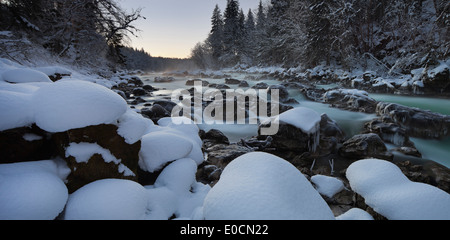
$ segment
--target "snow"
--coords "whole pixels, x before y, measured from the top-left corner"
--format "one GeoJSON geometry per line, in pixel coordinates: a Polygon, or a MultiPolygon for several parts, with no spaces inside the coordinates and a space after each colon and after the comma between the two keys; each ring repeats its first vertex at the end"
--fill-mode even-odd
{"type": "Polygon", "coordinates": [[[288,162],[271,154],[259,152],[255,152],[246,154],[234,160],[225,168],[219,181],[209,192],[203,205],[205,220],[265,220],[322,219],[333,220],[334,216],[327,204],[302,173],[288,162]]]}
{"type": "Polygon", "coordinates": [[[8,164],[0,164],[0,220],[53,220],[62,212],[68,198],[68,191],[63,181],[68,175],[67,166],[63,165],[60,161],[48,160],[44,161],[8,164]]]}
{"type": "Polygon", "coordinates": [[[18,68],[20,69],[15,69],[4,71],[2,75],[3,80],[7,82],[13,83],[17,83],[38,82],[52,82],[47,75],[39,71],[31,69],[25,68],[18,68]]]}
{"type": "Polygon", "coordinates": [[[69,197],[66,207],[64,218],[66,220],[143,220],[147,209],[147,192],[145,188],[139,184],[135,182],[127,180],[111,179],[104,179],[86,185],[75,192],[69,197]]]}
{"type": "Polygon", "coordinates": [[[359,194],[365,199],[366,204],[382,215],[391,220],[450,220],[450,194],[447,193],[433,186],[427,184],[410,181],[395,164],[389,162],[384,160],[371,159],[354,162],[347,170],[346,174],[352,189],[359,194]]]}
{"type": "Polygon", "coordinates": [[[345,189],[344,185],[342,181],[336,178],[322,175],[316,175],[311,177],[311,181],[315,186],[318,192],[323,195],[328,197],[331,198],[336,194],[345,189]]]}
{"type": "Polygon", "coordinates": [[[77,163],[88,163],[89,159],[96,154],[100,154],[106,163],[113,163],[119,166],[119,172],[124,174],[124,176],[134,176],[135,174],[127,167],[121,163],[121,160],[114,157],[108,149],[103,148],[97,144],[93,143],[71,143],[66,149],[65,153],[66,157],[73,156],[77,163]]]}
{"type": "Polygon", "coordinates": [[[279,121],[292,125],[300,129],[307,134],[312,134],[316,133],[319,129],[321,119],[321,115],[313,110],[308,108],[302,107],[298,107],[285,112],[279,115],[279,121]]]}
{"type": "Polygon", "coordinates": [[[168,219],[174,215],[178,218],[184,218],[189,219],[194,218],[199,219],[203,219],[203,214],[196,211],[202,207],[204,199],[211,188],[207,185],[196,182],[197,165],[195,161],[188,158],[184,158],[176,161],[167,166],[161,173],[153,186],[146,186],[149,190],[149,197],[150,195],[149,206],[150,212],[147,217],[147,219],[168,219]]]}
{"type": "Polygon", "coordinates": [[[142,137],[141,141],[141,145],[139,165],[142,170],[150,172],[160,171],[167,163],[186,157],[190,154],[193,148],[193,144],[190,140],[176,134],[170,132],[164,131],[156,131],[148,134],[142,137]]]}
{"type": "Polygon", "coordinates": [[[23,135],[23,139],[30,142],[41,140],[43,139],[43,137],[35,134],[29,133],[27,133],[23,135]]]}
{"type": "Polygon", "coordinates": [[[126,101],[116,93],[100,85],[84,81],[75,81],[60,81],[41,87],[33,96],[32,101],[34,106],[36,123],[40,128],[49,132],[63,132],[72,129],[82,128],[87,126],[113,123],[127,111],[128,107],[126,101]]]}
{"type": "Polygon", "coordinates": [[[370,214],[363,210],[358,208],[352,208],[343,214],[337,217],[336,216],[336,220],[348,220],[352,221],[359,220],[374,220],[374,219],[370,214]]]}
{"type": "Polygon", "coordinates": [[[145,134],[149,133],[150,129],[155,124],[149,119],[145,118],[141,115],[135,112],[134,110],[128,109],[125,114],[121,116],[118,120],[119,123],[117,133],[125,139],[125,142],[131,145],[139,141],[145,134]]]}
{"type": "Polygon", "coordinates": [[[33,110],[32,103],[31,96],[32,95],[18,92],[0,90],[0,131],[22,127],[31,126],[34,122],[33,110]]]}
{"type": "Polygon", "coordinates": [[[42,72],[48,76],[57,75],[55,74],[66,75],[71,75],[72,73],[69,69],[59,66],[48,66],[46,67],[38,67],[34,69],[41,72],[42,72]]]}

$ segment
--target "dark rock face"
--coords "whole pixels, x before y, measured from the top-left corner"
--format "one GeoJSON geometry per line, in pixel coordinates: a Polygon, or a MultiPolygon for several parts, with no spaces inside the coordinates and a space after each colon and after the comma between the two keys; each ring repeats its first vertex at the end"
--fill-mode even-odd
{"type": "Polygon", "coordinates": [[[51,135],[34,125],[31,127],[26,127],[13,129],[0,132],[0,164],[31,161],[36,161],[50,159],[55,156],[55,149],[54,145],[51,141],[51,135]]]}
{"type": "Polygon", "coordinates": [[[369,133],[371,134],[363,134],[355,136],[343,143],[343,146],[340,148],[339,153],[341,156],[350,159],[357,160],[369,158],[375,158],[389,160],[393,160],[393,156],[392,153],[388,152],[387,147],[381,139],[377,134],[369,133]]]}
{"type": "Polygon", "coordinates": [[[279,96],[279,101],[282,102],[286,102],[289,98],[289,93],[286,87],[282,85],[271,85],[268,89],[269,94],[272,94],[272,90],[278,90],[279,96]]]}
{"type": "Polygon", "coordinates": [[[140,145],[140,141],[132,145],[127,144],[123,138],[117,134],[117,126],[113,125],[104,125],[90,126],[79,129],[70,130],[66,132],[53,134],[53,138],[59,155],[67,161],[69,167],[72,171],[68,178],[68,185],[69,192],[73,192],[85,185],[91,182],[107,178],[113,178],[135,180],[138,167],[140,145]],[[108,162],[99,154],[94,154],[87,163],[78,163],[74,157],[70,156],[66,156],[66,149],[72,143],[94,143],[107,150],[126,167],[134,173],[134,176],[126,176],[119,168],[120,166],[112,162],[108,162]]]}
{"type": "MultiPolygon", "coordinates": [[[[277,134],[271,136],[273,140],[270,145],[271,148],[275,148],[278,151],[290,151],[299,153],[308,152],[310,151],[311,143],[315,142],[314,135],[304,133],[301,129],[286,123],[280,122],[279,126],[279,130],[277,134]]],[[[261,135],[261,128],[266,128],[270,127],[270,123],[266,124],[261,124],[258,131],[259,138],[267,138],[261,135]]]]}
{"type": "Polygon", "coordinates": [[[327,92],[323,95],[323,99],[325,103],[329,103],[333,107],[339,108],[352,111],[370,113],[375,113],[377,102],[373,99],[369,97],[366,92],[361,91],[340,89],[338,90],[332,90],[327,92]]]}
{"type": "Polygon", "coordinates": [[[231,78],[227,78],[226,80],[225,78],[225,84],[234,85],[239,85],[241,82],[241,80],[231,78]]]}
{"type": "Polygon", "coordinates": [[[165,109],[165,108],[158,104],[155,104],[149,108],[144,108],[141,110],[141,114],[146,117],[150,118],[154,123],[156,123],[162,118],[166,117],[170,117],[170,112],[165,109]]]}
{"type": "Polygon", "coordinates": [[[430,71],[428,75],[423,79],[424,87],[428,90],[430,90],[436,92],[450,92],[450,70],[448,66],[443,68],[438,68],[430,71]]]}
{"type": "Polygon", "coordinates": [[[378,134],[383,141],[385,142],[394,144],[398,146],[406,146],[410,147],[414,146],[414,143],[410,141],[409,137],[405,129],[401,127],[397,124],[388,122],[386,123],[381,119],[375,119],[365,124],[365,128],[369,132],[378,134]]]}
{"type": "Polygon", "coordinates": [[[224,144],[218,144],[206,149],[206,151],[208,155],[207,162],[219,168],[223,169],[232,161],[240,156],[241,156],[247,153],[252,152],[252,150],[248,148],[234,144],[230,145],[224,144]]]}
{"type": "Polygon", "coordinates": [[[377,106],[376,111],[378,115],[383,117],[383,122],[391,122],[396,124],[405,129],[408,134],[413,137],[430,138],[434,138],[439,139],[450,135],[450,116],[440,114],[415,108],[408,107],[397,104],[381,102],[377,106]]]}

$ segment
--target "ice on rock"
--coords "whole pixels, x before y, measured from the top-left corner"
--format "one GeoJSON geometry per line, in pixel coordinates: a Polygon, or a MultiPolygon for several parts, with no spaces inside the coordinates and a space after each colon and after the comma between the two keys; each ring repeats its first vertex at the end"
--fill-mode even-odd
{"type": "Polygon", "coordinates": [[[334,219],[334,215],[324,200],[302,173],[288,162],[280,158],[270,154],[258,152],[246,154],[232,161],[224,170],[219,181],[210,191],[206,197],[203,208],[206,220],[302,220],[325,219],[330,220],[334,219]]]}
{"type": "Polygon", "coordinates": [[[142,137],[141,142],[141,149],[139,154],[140,158],[139,163],[140,168],[145,171],[152,172],[158,171],[168,163],[188,156],[191,152],[193,148],[193,144],[190,140],[176,134],[166,131],[159,131],[155,132],[152,132],[142,137]]]}
{"type": "Polygon", "coordinates": [[[51,83],[52,82],[47,75],[42,72],[35,70],[24,68],[17,68],[19,69],[15,69],[4,71],[2,75],[3,80],[7,82],[14,83],[19,83],[38,82],[47,82],[51,83]]]}
{"type": "Polygon", "coordinates": [[[116,93],[100,85],[84,81],[58,81],[58,82],[42,86],[33,96],[32,101],[34,105],[35,119],[36,123],[40,128],[49,132],[63,132],[72,129],[82,128],[88,126],[114,123],[118,119],[127,111],[128,107],[126,101],[116,93]]]}
{"type": "Polygon", "coordinates": [[[66,207],[64,219],[69,220],[144,220],[147,209],[148,196],[147,191],[144,187],[137,183],[129,180],[109,179],[104,179],[86,185],[75,192],[69,197],[66,207]]]}
{"type": "Polygon", "coordinates": [[[371,207],[380,214],[391,220],[450,220],[450,195],[442,190],[433,186],[427,184],[410,181],[395,164],[384,160],[372,159],[368,159],[355,162],[348,168],[346,174],[352,189],[363,197],[367,205],[371,207]]]}
{"type": "Polygon", "coordinates": [[[68,176],[67,166],[64,166],[57,161],[48,160],[44,161],[26,163],[0,164],[0,220],[54,220],[63,210],[68,198],[68,191],[63,181],[68,176]]]}
{"type": "Polygon", "coordinates": [[[331,198],[336,194],[345,189],[344,185],[342,181],[336,178],[322,175],[316,175],[311,177],[311,181],[315,186],[318,192],[323,195],[328,197],[331,198]]]}

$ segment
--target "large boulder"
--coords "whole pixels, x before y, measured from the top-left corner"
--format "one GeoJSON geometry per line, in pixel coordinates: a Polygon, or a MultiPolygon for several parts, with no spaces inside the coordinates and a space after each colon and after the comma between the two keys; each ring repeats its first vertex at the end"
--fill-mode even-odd
{"type": "Polygon", "coordinates": [[[375,112],[377,101],[369,97],[368,93],[364,91],[352,89],[339,89],[337,90],[331,90],[327,92],[323,95],[323,99],[325,103],[329,103],[333,107],[339,108],[352,111],[369,113],[373,113],[375,112]]]}
{"type": "Polygon", "coordinates": [[[134,180],[137,179],[136,173],[138,168],[139,154],[141,142],[139,141],[131,145],[127,143],[124,138],[117,133],[118,127],[114,125],[101,124],[103,125],[89,126],[84,128],[68,130],[68,131],[54,134],[53,139],[60,157],[64,158],[72,171],[68,178],[68,187],[70,192],[74,192],[81,187],[91,182],[102,179],[111,178],[134,180]]]}
{"type": "Polygon", "coordinates": [[[450,92],[450,70],[449,66],[443,64],[431,70],[429,70],[427,75],[423,78],[424,87],[435,92],[450,92]]]}
{"type": "Polygon", "coordinates": [[[342,146],[339,151],[339,154],[343,157],[347,158],[351,160],[355,160],[369,158],[376,158],[390,160],[394,159],[392,153],[388,152],[387,147],[378,135],[373,133],[363,134],[357,135],[344,142],[342,146]]]}
{"type": "Polygon", "coordinates": [[[430,138],[435,138],[439,139],[450,135],[450,116],[410,107],[392,103],[381,102],[376,106],[376,111],[378,115],[383,117],[383,122],[392,122],[405,129],[408,134],[413,137],[430,138]]]}

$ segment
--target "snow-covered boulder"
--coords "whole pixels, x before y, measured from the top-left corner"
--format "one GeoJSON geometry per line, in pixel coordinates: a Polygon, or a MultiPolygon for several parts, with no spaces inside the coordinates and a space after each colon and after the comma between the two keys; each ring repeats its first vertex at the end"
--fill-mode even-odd
{"type": "Polygon", "coordinates": [[[34,94],[32,100],[34,108],[35,118],[36,123],[40,128],[49,132],[63,132],[72,129],[82,128],[88,126],[103,124],[109,124],[118,120],[128,109],[126,101],[116,93],[100,85],[84,81],[60,81],[55,83],[43,86],[34,94]]]}
{"type": "Polygon", "coordinates": [[[358,220],[356,221],[363,220],[374,220],[374,219],[370,214],[363,210],[358,208],[353,208],[342,214],[340,216],[336,217],[336,220],[346,220],[353,221],[358,220]]]}
{"type": "Polygon", "coordinates": [[[149,119],[145,118],[141,115],[130,109],[118,119],[119,125],[117,132],[118,134],[123,137],[128,144],[133,144],[139,141],[145,134],[149,133],[150,127],[154,126],[154,122],[149,119]]]}
{"type": "Polygon", "coordinates": [[[20,69],[15,69],[4,71],[2,75],[3,80],[7,82],[14,83],[19,83],[38,82],[47,82],[51,83],[52,82],[48,76],[42,72],[35,70],[24,68],[18,68],[20,69]]]}
{"type": "Polygon", "coordinates": [[[320,194],[325,196],[329,198],[331,198],[336,194],[345,189],[344,185],[342,181],[336,178],[322,175],[316,175],[311,177],[311,181],[315,186],[317,190],[320,194]]]}
{"type": "Polygon", "coordinates": [[[365,200],[366,204],[372,208],[378,213],[391,220],[450,220],[450,195],[442,190],[433,186],[427,184],[410,181],[395,164],[383,160],[375,159],[359,160],[348,167],[346,175],[350,183],[352,190],[361,195],[365,200]]]}
{"type": "Polygon", "coordinates": [[[67,168],[58,166],[55,161],[45,161],[25,163],[5,164],[0,165],[0,219],[5,220],[54,220],[63,210],[68,198],[68,191],[62,179],[66,177],[68,172],[67,168]]]}
{"type": "Polygon", "coordinates": [[[334,219],[334,215],[324,200],[302,173],[288,162],[280,158],[270,154],[259,152],[255,152],[246,154],[232,161],[224,170],[219,181],[210,191],[206,197],[205,202],[203,207],[206,220],[239,220],[243,219],[258,220],[273,220],[312,219],[325,219],[329,220],[334,219]]]}
{"type": "MultiPolygon", "coordinates": [[[[285,112],[276,117],[274,123],[279,123],[279,130],[275,135],[271,136],[273,139],[271,146],[280,150],[286,150],[290,151],[303,152],[307,151],[311,152],[315,152],[320,140],[320,129],[321,115],[313,110],[305,107],[298,107],[285,112]]],[[[261,135],[261,128],[266,128],[270,127],[271,123],[265,122],[259,127],[259,132],[261,135]]]]}
{"type": "Polygon", "coordinates": [[[33,107],[31,95],[23,93],[17,92],[8,91],[0,90],[0,131],[16,128],[22,127],[29,126],[34,123],[33,107]]]}
{"type": "Polygon", "coordinates": [[[140,220],[144,219],[146,212],[148,199],[146,189],[138,183],[132,181],[115,179],[104,179],[88,184],[78,190],[69,197],[66,208],[64,218],[66,220],[140,220]]]}
{"type": "Polygon", "coordinates": [[[148,134],[142,137],[141,144],[141,149],[139,155],[140,156],[139,165],[142,170],[149,172],[153,172],[161,170],[167,163],[186,157],[190,154],[193,148],[193,144],[190,140],[176,134],[166,131],[156,131],[148,134]]]}
{"type": "Polygon", "coordinates": [[[203,205],[204,198],[211,188],[209,186],[196,182],[196,178],[197,166],[196,162],[188,158],[180,159],[168,165],[161,173],[153,186],[147,186],[149,194],[149,214],[147,215],[147,219],[168,219],[174,215],[178,218],[196,219],[199,220],[203,219],[203,214],[196,214],[196,209],[201,208],[203,205]]]}

